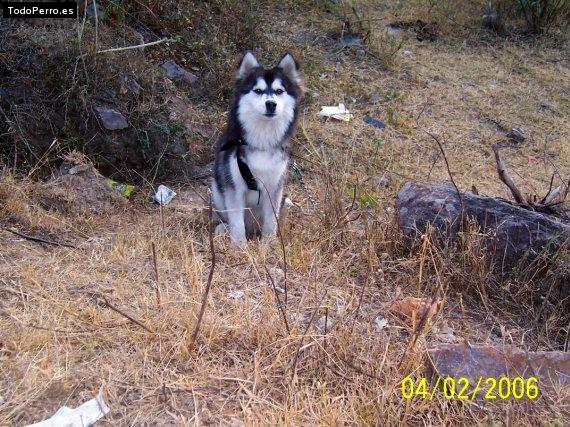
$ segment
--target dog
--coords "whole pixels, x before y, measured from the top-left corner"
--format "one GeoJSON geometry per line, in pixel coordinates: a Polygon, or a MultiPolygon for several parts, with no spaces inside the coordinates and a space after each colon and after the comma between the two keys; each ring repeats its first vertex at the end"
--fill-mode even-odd
{"type": "Polygon", "coordinates": [[[274,68],[263,68],[251,52],[246,52],[239,65],[236,75],[235,91],[230,105],[227,125],[217,145],[214,166],[214,175],[211,186],[213,204],[216,220],[221,221],[214,233],[221,234],[228,228],[231,242],[240,247],[246,245],[246,237],[260,235],[264,238],[270,238],[275,235],[280,211],[290,155],[290,139],[294,132],[298,114],[298,104],[302,94],[299,65],[290,53],[286,53],[274,68]]]}

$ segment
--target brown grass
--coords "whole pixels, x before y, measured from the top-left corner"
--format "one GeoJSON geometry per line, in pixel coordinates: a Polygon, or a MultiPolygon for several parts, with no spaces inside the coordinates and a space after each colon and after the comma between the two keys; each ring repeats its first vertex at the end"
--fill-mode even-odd
{"type": "MultiPolygon", "coordinates": [[[[332,14],[301,14],[293,8],[276,8],[262,3],[257,13],[279,20],[262,20],[265,58],[275,61],[286,48],[295,52],[304,68],[307,91],[293,148],[301,175],[293,174],[286,191],[295,204],[282,220],[286,258],[284,266],[280,242],[250,242],[244,254],[230,247],[224,238],[215,238],[216,262],[208,303],[196,342],[190,346],[211,262],[206,219],[207,189],[198,185],[179,185],[177,201],[162,210],[150,205],[144,185],[126,212],[78,217],[64,212],[51,212],[41,207],[41,186],[4,171],[0,180],[0,224],[77,243],[77,250],[41,246],[0,230],[0,425],[20,425],[49,417],[61,405],[75,406],[94,396],[101,386],[112,410],[103,423],[118,425],[162,424],[425,425],[564,424],[569,415],[567,388],[544,393],[538,401],[468,402],[403,398],[399,388],[402,377],[423,375],[423,351],[442,341],[438,333],[445,324],[452,328],[455,342],[482,344],[512,344],[532,350],[562,349],[565,331],[559,320],[562,301],[545,306],[518,290],[536,285],[548,277],[533,277],[527,282],[495,277],[483,261],[484,255],[475,233],[466,235],[462,248],[441,248],[427,236],[418,249],[406,251],[394,223],[394,198],[398,187],[407,180],[447,180],[447,172],[434,141],[415,125],[417,116],[425,108],[419,123],[441,138],[457,185],[464,190],[475,184],[481,193],[508,197],[508,190],[497,181],[490,144],[504,136],[495,123],[526,126],[529,136],[527,142],[508,151],[508,162],[515,179],[528,192],[545,192],[554,172],[557,182],[567,177],[570,160],[567,86],[570,74],[563,50],[547,45],[498,40],[493,43],[465,44],[451,36],[430,44],[408,36],[401,50],[411,50],[412,56],[397,55],[388,72],[374,58],[340,46],[327,30],[341,30],[342,22],[332,14]],[[391,302],[403,296],[432,296],[443,299],[443,307],[434,321],[418,334],[387,309],[391,302]],[[343,101],[356,116],[350,124],[323,120],[316,116],[320,106],[343,101]],[[287,332],[274,290],[284,304],[284,268],[287,272],[287,332]],[[387,128],[380,131],[362,122],[364,113],[386,120],[387,128]],[[395,183],[387,189],[375,183],[387,171],[395,183]],[[147,327],[151,333],[107,305],[104,300],[147,327]],[[388,318],[389,328],[377,330],[374,319],[388,318]],[[542,99],[549,99],[553,109],[540,108],[542,99]],[[376,93],[381,99],[374,104],[367,100],[376,93]]],[[[394,17],[394,9],[379,11],[372,2],[361,2],[362,14],[374,18],[380,32],[394,17]]],[[[214,106],[212,115],[221,114],[225,106],[214,106]]]]}

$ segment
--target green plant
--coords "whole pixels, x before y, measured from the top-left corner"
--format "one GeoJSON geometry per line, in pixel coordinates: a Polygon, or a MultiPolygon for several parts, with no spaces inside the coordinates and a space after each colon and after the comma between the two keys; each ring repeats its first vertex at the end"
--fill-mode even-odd
{"type": "Polygon", "coordinates": [[[545,34],[549,32],[554,24],[558,22],[563,22],[570,17],[570,0],[517,0],[517,3],[523,15],[528,27],[529,31],[535,34],[545,34]]]}

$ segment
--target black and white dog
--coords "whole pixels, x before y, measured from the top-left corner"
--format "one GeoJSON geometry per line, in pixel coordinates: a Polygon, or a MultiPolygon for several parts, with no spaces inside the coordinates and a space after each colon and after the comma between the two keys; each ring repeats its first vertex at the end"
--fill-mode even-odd
{"type": "Polygon", "coordinates": [[[229,112],[228,124],[218,143],[214,167],[214,177],[211,187],[214,207],[217,217],[223,222],[216,227],[216,233],[220,234],[227,226],[233,244],[244,247],[247,235],[260,234],[264,237],[274,236],[276,229],[276,219],[280,211],[289,158],[290,139],[294,131],[298,110],[298,101],[302,95],[298,65],[291,54],[286,54],[275,67],[268,69],[261,66],[251,52],[247,52],[241,61],[237,74],[236,88],[229,112]]]}

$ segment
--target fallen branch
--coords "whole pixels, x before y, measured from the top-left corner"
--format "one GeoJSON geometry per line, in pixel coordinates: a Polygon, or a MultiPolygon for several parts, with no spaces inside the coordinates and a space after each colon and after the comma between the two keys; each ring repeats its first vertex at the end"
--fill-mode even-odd
{"type": "Polygon", "coordinates": [[[151,42],[130,46],[125,47],[113,48],[102,50],[98,50],[96,53],[98,54],[105,53],[122,51],[135,49],[142,48],[166,42],[176,42],[176,39],[172,38],[165,38],[151,42]]]}
{"type": "Polygon", "coordinates": [[[492,147],[497,165],[497,169],[499,176],[501,180],[510,190],[516,202],[522,205],[528,206],[527,202],[509,174],[507,170],[506,166],[503,160],[500,155],[500,147],[495,143],[492,147]]]}
{"type": "Polygon", "coordinates": [[[77,249],[77,246],[71,244],[52,241],[46,240],[38,237],[27,235],[25,234],[12,229],[6,228],[3,229],[13,234],[34,242],[46,244],[54,246],[65,247],[76,249],[77,249]]]}

